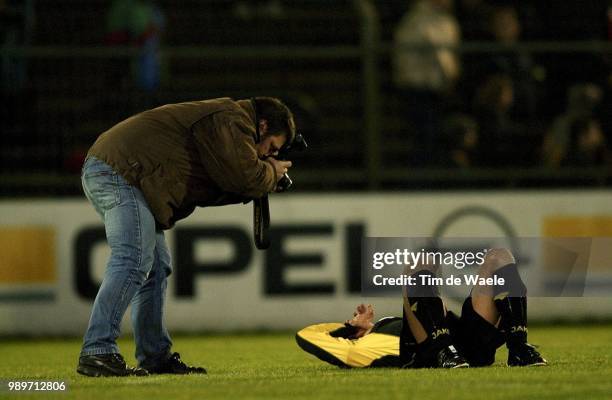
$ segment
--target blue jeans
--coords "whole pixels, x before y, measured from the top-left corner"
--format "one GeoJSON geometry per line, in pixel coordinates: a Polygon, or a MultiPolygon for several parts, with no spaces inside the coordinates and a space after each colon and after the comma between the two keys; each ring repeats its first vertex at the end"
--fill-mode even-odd
{"type": "Polygon", "coordinates": [[[136,347],[136,358],[141,367],[154,366],[169,355],[172,343],[164,323],[163,310],[168,276],[171,272],[171,262],[163,231],[157,231],[154,217],[141,191],[128,183],[107,164],[91,156],[84,164],[82,174],[82,185],[87,198],[104,221],[107,240],[111,250],[103,281],[95,299],[88,327],[84,337],[81,356],[114,353],[119,352],[116,340],[120,333],[120,324],[128,306],[131,302],[131,319],[133,327],[136,347]]]}

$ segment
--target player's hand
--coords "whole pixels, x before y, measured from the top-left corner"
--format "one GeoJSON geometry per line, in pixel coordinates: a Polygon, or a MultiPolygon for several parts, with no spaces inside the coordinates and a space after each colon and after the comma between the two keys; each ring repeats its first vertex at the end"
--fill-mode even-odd
{"type": "Polygon", "coordinates": [[[288,169],[292,166],[292,162],[290,161],[284,161],[276,160],[275,158],[271,157],[267,159],[272,163],[272,164],[275,170],[277,176],[277,180],[280,180],[284,174],[288,172],[288,169]]]}
{"type": "Polygon", "coordinates": [[[372,305],[359,304],[356,310],[353,314],[353,318],[346,321],[346,323],[359,329],[359,333],[355,336],[360,337],[368,333],[373,328],[374,324],[373,325],[374,311],[372,305]]]}

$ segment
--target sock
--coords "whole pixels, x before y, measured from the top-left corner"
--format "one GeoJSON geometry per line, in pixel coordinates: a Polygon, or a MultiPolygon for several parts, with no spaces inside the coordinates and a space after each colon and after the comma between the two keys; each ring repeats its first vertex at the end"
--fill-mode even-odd
{"type": "Polygon", "coordinates": [[[412,311],[423,327],[428,336],[427,340],[417,345],[417,350],[426,361],[425,363],[435,359],[435,357],[441,349],[452,344],[452,343],[442,300],[439,296],[438,286],[426,285],[421,284],[421,279],[418,275],[427,275],[434,277],[434,273],[427,271],[421,271],[415,274],[417,277],[417,285],[409,287],[408,292],[408,300],[412,311]]]}
{"type": "Polygon", "coordinates": [[[518,272],[516,264],[508,264],[495,272],[496,276],[505,280],[504,285],[494,287],[494,302],[501,317],[500,328],[504,331],[506,339],[506,344],[509,349],[527,342],[527,300],[526,296],[527,290],[518,272]]]}
{"type": "Polygon", "coordinates": [[[416,340],[410,329],[405,313],[405,310],[403,310],[403,314],[402,327],[400,335],[400,341],[399,345],[400,357],[402,364],[405,368],[413,367],[415,366],[417,346],[416,340]]]}

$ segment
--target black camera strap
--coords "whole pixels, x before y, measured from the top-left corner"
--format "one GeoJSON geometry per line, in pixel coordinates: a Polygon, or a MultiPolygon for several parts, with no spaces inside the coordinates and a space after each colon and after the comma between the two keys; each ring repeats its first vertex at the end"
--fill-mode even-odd
{"type": "MultiPolygon", "coordinates": [[[[268,195],[253,200],[253,227],[255,244],[257,249],[262,250],[269,248],[270,242],[268,233],[270,224],[270,213],[268,195]]],[[[251,98],[250,100],[255,112],[256,143],[260,141],[259,122],[257,106],[255,100],[251,98]]]]}
{"type": "Polygon", "coordinates": [[[268,249],[270,245],[270,241],[268,233],[270,224],[270,213],[268,195],[253,200],[253,218],[254,238],[257,249],[261,250],[268,249]]]}

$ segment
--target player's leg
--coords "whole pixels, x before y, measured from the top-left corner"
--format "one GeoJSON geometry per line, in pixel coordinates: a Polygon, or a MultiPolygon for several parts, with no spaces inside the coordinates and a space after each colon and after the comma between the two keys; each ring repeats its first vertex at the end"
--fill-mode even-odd
{"type": "Polygon", "coordinates": [[[456,368],[468,366],[467,362],[458,353],[453,345],[446,315],[446,311],[437,286],[433,282],[431,278],[435,277],[434,269],[430,267],[421,267],[410,276],[416,278],[414,285],[409,285],[404,288],[403,311],[404,325],[409,327],[409,332],[404,329],[401,338],[402,344],[409,341],[408,335],[412,335],[416,342],[417,366],[430,367],[456,368]]]}
{"type": "Polygon", "coordinates": [[[141,192],[130,185],[107,165],[95,159],[85,165],[83,178],[83,186],[88,197],[98,212],[103,216],[108,244],[112,250],[105,272],[104,278],[95,300],[87,330],[85,334],[77,371],[82,374],[95,376],[104,375],[126,375],[134,373],[134,370],[127,368],[117,346],[116,341],[120,333],[120,323],[128,305],[143,283],[153,264],[155,243],[155,220],[147,205],[141,192]]]}
{"type": "MultiPolygon", "coordinates": [[[[527,343],[527,292],[526,287],[519,274],[515,259],[508,249],[490,249],[486,256],[484,262],[479,271],[479,276],[485,278],[496,277],[505,283],[501,285],[477,285],[472,289],[471,307],[476,314],[493,326],[497,326],[502,333],[509,351],[508,365],[514,366],[545,365],[546,363],[534,347],[527,343]]],[[[490,346],[495,339],[494,334],[490,333],[484,339],[490,346]]]]}
{"type": "Polygon", "coordinates": [[[400,344],[399,337],[395,335],[384,334],[373,332],[354,341],[352,346],[349,349],[347,360],[347,364],[353,367],[394,367],[398,368],[404,366],[404,362],[400,356],[400,344]]]}
{"type": "MultiPolygon", "coordinates": [[[[498,310],[493,300],[495,287],[489,285],[477,285],[472,288],[471,295],[471,302],[474,309],[480,316],[492,325],[498,326],[500,315],[498,310]]],[[[490,249],[487,253],[483,262],[478,271],[479,278],[491,278],[502,267],[516,264],[515,259],[509,250],[505,249],[490,249]]]]}

